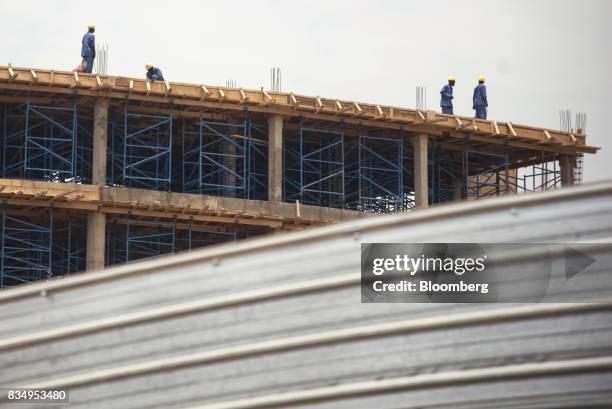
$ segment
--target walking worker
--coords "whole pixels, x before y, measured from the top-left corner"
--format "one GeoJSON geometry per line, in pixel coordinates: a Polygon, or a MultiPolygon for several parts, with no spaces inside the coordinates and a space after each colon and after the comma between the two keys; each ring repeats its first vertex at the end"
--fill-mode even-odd
{"type": "Polygon", "coordinates": [[[88,26],[88,32],[84,35],[82,39],[82,43],[81,56],[82,56],[84,65],[83,72],[88,73],[92,73],[95,56],[95,38],[94,34],[96,26],[92,24],[88,26]]]}
{"type": "Polygon", "coordinates": [[[448,84],[443,86],[442,90],[440,92],[441,96],[441,100],[440,105],[442,109],[442,113],[447,114],[453,115],[453,88],[455,84],[455,78],[451,76],[448,79],[448,84]]]}
{"type": "Polygon", "coordinates": [[[488,105],[486,89],[484,76],[480,76],[478,79],[478,85],[474,88],[473,99],[473,108],[475,111],[475,117],[479,119],[487,119],[487,109],[488,105]]]}
{"type": "Polygon", "coordinates": [[[158,68],[149,63],[148,62],[145,66],[147,71],[146,76],[149,81],[156,81],[154,80],[164,81],[164,78],[161,70],[158,68]]]}

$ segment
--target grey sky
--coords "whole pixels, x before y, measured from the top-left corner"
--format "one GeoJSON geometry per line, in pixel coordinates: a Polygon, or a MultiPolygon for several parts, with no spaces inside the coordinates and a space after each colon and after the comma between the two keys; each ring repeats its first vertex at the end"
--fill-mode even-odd
{"type": "Polygon", "coordinates": [[[471,95],[478,74],[486,75],[490,105],[489,118],[551,128],[559,128],[558,109],[588,112],[588,143],[603,147],[599,154],[586,157],[585,181],[612,177],[612,146],[606,125],[611,117],[612,61],[609,42],[612,38],[612,1],[464,1],[316,1],[118,1],[89,2],[62,0],[36,2],[0,0],[0,62],[16,65],[70,70],[80,62],[80,42],[88,23],[97,24],[96,41],[109,45],[109,74],[144,77],[144,64],[149,61],[162,69],[167,80],[222,85],[228,78],[247,88],[269,87],[269,67],[278,66],[282,69],[284,91],[384,104],[415,107],[415,85],[425,85],[428,89],[428,108],[439,109],[439,90],[449,74],[456,76],[455,113],[472,116],[471,95]]]}

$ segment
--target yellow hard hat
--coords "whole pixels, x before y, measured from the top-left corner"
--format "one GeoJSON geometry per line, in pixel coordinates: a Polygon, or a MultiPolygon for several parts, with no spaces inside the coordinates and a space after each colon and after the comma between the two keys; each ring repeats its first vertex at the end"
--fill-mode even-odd
{"type": "Polygon", "coordinates": [[[485,81],[485,77],[483,76],[479,76],[478,79],[479,82],[483,82],[485,81]]]}
{"type": "Polygon", "coordinates": [[[88,29],[96,29],[96,26],[94,24],[90,24],[89,26],[88,24],[88,29]]]}
{"type": "Polygon", "coordinates": [[[451,76],[449,76],[448,79],[448,81],[455,81],[456,80],[455,77],[451,76]]]}
{"type": "Polygon", "coordinates": [[[148,62],[145,66],[148,71],[150,69],[153,68],[153,65],[149,63],[148,62]]]}

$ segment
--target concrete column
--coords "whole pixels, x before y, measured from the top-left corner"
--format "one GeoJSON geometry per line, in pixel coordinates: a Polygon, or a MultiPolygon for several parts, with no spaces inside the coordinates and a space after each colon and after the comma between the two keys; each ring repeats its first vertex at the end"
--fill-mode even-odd
{"type": "Polygon", "coordinates": [[[273,115],[268,118],[268,200],[271,201],[281,202],[283,199],[282,185],[283,169],[283,161],[282,163],[283,153],[282,137],[283,129],[283,118],[277,115],[273,115]]]}
{"type": "Polygon", "coordinates": [[[109,100],[106,98],[98,98],[94,106],[94,118],[93,141],[92,179],[92,184],[106,186],[107,143],[108,139],[108,114],[109,100]]]}
{"type": "Polygon", "coordinates": [[[575,156],[565,154],[561,154],[559,157],[559,161],[561,176],[561,183],[562,187],[574,185],[575,157],[575,156]]]}
{"type": "Polygon", "coordinates": [[[415,194],[416,208],[424,208],[428,207],[428,136],[425,134],[418,134],[413,137],[414,165],[414,178],[415,194]]]}
{"type": "MultiPolygon", "coordinates": [[[[92,184],[106,186],[107,145],[108,137],[108,114],[109,100],[106,98],[98,98],[94,106],[93,152],[92,165],[92,184]]],[[[105,214],[96,211],[87,215],[87,234],[86,267],[87,271],[104,269],[105,241],[105,227],[106,221],[105,214]]]]}
{"type": "Polygon", "coordinates": [[[86,261],[86,271],[96,270],[100,270],[104,268],[105,242],[105,232],[106,218],[104,213],[96,211],[87,215],[87,238],[86,261]]]}

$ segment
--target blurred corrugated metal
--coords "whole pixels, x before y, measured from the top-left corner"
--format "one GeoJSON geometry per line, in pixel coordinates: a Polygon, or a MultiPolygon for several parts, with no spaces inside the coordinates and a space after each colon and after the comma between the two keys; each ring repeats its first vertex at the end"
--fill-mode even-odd
{"type": "Polygon", "coordinates": [[[612,301],[578,304],[360,304],[360,242],[612,242],[612,182],[564,190],[446,206],[408,214],[372,218],[314,230],[247,241],[15,289],[0,293],[0,386],[28,386],[69,388],[72,408],[242,408],[263,407],[354,408],[527,408],[602,407],[612,401],[612,301]]]}

